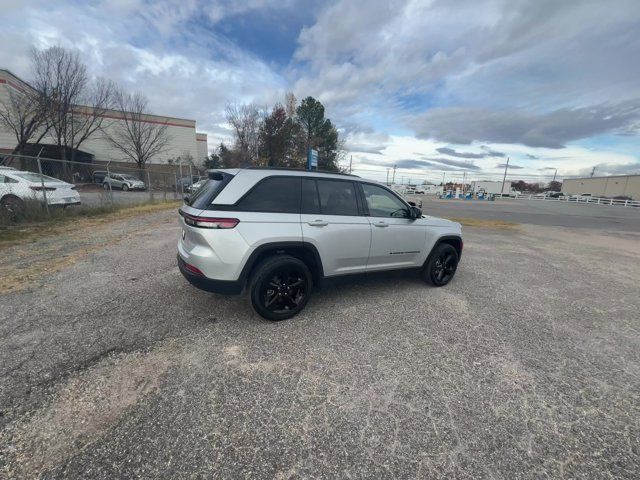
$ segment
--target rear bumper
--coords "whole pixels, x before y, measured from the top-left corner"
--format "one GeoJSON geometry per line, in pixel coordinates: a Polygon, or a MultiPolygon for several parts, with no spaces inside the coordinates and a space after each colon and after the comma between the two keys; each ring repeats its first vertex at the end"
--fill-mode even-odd
{"type": "Polygon", "coordinates": [[[178,253],[177,258],[178,266],[183,276],[194,286],[202,290],[209,292],[227,295],[237,295],[241,293],[243,288],[243,282],[239,281],[232,281],[216,280],[195,274],[186,269],[184,261],[178,253]]]}

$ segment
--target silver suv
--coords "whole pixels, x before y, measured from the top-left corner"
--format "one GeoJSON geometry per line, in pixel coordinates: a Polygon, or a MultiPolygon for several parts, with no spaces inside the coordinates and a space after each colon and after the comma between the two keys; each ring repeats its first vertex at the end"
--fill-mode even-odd
{"type": "Polygon", "coordinates": [[[129,174],[122,174],[112,173],[112,174],[105,176],[103,180],[103,188],[108,191],[109,187],[113,188],[118,188],[124,191],[133,190],[145,190],[146,186],[145,183],[133,175],[129,174]]]}
{"type": "Polygon", "coordinates": [[[423,215],[420,209],[408,203],[386,186],[351,175],[257,168],[209,171],[209,180],[179,209],[182,231],[178,246],[178,266],[187,280],[199,289],[224,294],[241,294],[247,287],[255,311],[268,320],[285,320],[304,309],[314,285],[319,285],[325,277],[396,269],[419,268],[425,281],[435,286],[445,286],[454,276],[463,248],[460,224],[451,221],[423,215]]]}

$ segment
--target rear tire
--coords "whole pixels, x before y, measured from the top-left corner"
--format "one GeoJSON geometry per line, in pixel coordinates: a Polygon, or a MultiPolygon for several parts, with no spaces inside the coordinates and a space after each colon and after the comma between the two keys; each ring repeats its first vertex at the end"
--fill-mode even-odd
{"type": "Polygon", "coordinates": [[[23,214],[25,209],[25,205],[23,200],[18,197],[14,195],[7,195],[1,199],[0,202],[1,207],[7,210],[13,218],[14,218],[23,214]]]}
{"type": "Polygon", "coordinates": [[[250,292],[251,302],[255,311],[264,318],[271,321],[277,321],[289,319],[304,309],[311,295],[313,284],[311,272],[305,263],[294,257],[287,255],[276,255],[261,262],[254,271],[251,281],[250,292]]]}
{"type": "Polygon", "coordinates": [[[459,258],[456,250],[452,245],[441,243],[434,248],[423,270],[422,275],[423,279],[428,283],[436,287],[440,287],[448,284],[453,278],[456,272],[459,258]]]}

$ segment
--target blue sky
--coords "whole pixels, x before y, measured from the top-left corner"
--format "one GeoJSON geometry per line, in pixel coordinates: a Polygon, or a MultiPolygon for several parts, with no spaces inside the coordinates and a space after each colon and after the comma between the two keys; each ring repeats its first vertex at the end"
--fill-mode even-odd
{"type": "Polygon", "coordinates": [[[640,9],[635,0],[557,2],[549,0],[368,1],[342,0],[327,2],[280,0],[216,1],[194,0],[113,0],[81,2],[48,1],[0,2],[5,19],[0,34],[0,65],[29,79],[29,48],[56,45],[79,49],[94,76],[106,76],[132,90],[143,90],[156,113],[197,119],[199,130],[209,132],[210,147],[231,136],[224,119],[224,106],[231,102],[252,102],[266,106],[282,100],[288,90],[300,99],[311,94],[325,103],[327,114],[340,129],[358,174],[380,178],[389,166],[398,165],[417,180],[441,178],[442,172],[456,177],[466,170],[477,178],[500,177],[505,155],[510,157],[514,175],[530,178],[548,174],[575,175],[589,173],[595,165],[598,173],[640,173],[640,61],[640,9]]]}

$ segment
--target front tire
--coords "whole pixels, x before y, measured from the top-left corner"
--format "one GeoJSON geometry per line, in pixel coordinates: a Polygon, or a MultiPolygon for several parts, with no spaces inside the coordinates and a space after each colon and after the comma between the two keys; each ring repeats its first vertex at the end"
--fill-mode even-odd
{"type": "Polygon", "coordinates": [[[459,258],[456,250],[452,245],[442,243],[436,246],[432,252],[422,272],[423,279],[428,283],[436,287],[440,287],[448,284],[454,276],[457,268],[459,258]]]}
{"type": "Polygon", "coordinates": [[[311,272],[305,263],[294,257],[287,255],[276,255],[265,260],[258,265],[254,272],[250,288],[251,303],[255,311],[264,318],[271,321],[278,321],[288,319],[294,316],[304,309],[312,292],[313,283],[311,272]]]}
{"type": "Polygon", "coordinates": [[[127,191],[129,190],[129,186],[127,184],[123,184],[122,187],[122,191],[126,192],[127,191]]]}

